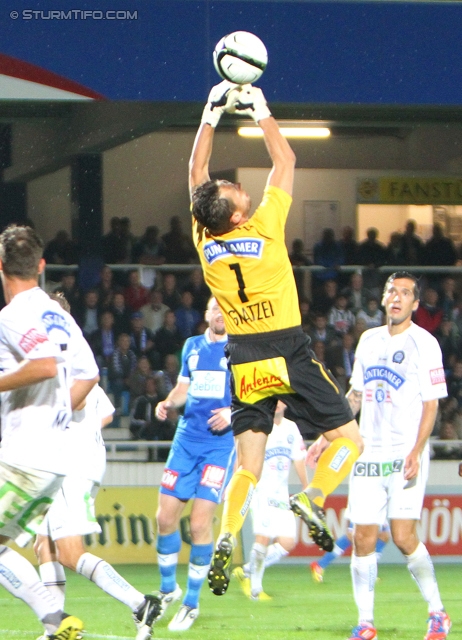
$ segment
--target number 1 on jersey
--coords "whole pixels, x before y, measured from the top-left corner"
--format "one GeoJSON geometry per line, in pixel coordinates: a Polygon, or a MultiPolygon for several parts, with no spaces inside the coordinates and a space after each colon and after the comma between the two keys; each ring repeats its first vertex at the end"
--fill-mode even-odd
{"type": "Polygon", "coordinates": [[[234,271],[236,276],[237,282],[239,287],[238,292],[239,297],[242,303],[248,302],[249,300],[245,292],[245,284],[240,265],[239,263],[233,263],[229,264],[229,268],[234,271]]]}

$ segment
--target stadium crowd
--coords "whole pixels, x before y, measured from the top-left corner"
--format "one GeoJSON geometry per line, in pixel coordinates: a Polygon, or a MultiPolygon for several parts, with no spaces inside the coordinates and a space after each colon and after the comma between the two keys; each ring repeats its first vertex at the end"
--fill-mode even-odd
{"type": "MultiPolygon", "coordinates": [[[[160,236],[157,226],[148,226],[140,239],[131,234],[129,218],[111,218],[111,231],[102,238],[102,254],[99,260],[79,258],[80,251],[65,231],[59,231],[46,248],[45,256],[49,265],[79,264],[78,271],[48,271],[46,285],[49,290],[62,292],[70,304],[73,315],[90,343],[107,389],[113,395],[116,408],[115,425],[119,424],[119,415],[130,415],[130,428],[133,439],[172,440],[179,414],[173,410],[166,422],[157,421],[154,408],[176,384],[182,347],[187,337],[204,333],[204,315],[210,291],[205,283],[195,250],[190,235],[183,230],[180,218],[175,216],[170,219],[170,232],[160,236]],[[127,265],[127,270],[111,269],[108,265],[127,265]],[[177,271],[177,265],[190,265],[183,271],[177,271]],[[165,265],[175,265],[175,270],[165,270],[165,265]]],[[[392,233],[388,245],[379,242],[377,228],[368,228],[365,240],[355,241],[352,227],[344,227],[340,239],[336,239],[333,229],[324,229],[321,239],[307,252],[301,239],[294,239],[289,256],[294,267],[304,331],[310,336],[314,353],[333,373],[346,392],[351,373],[356,343],[364,330],[383,324],[380,295],[387,274],[379,271],[377,267],[396,266],[454,266],[461,263],[461,251],[443,232],[441,225],[435,223],[432,236],[425,244],[415,232],[416,224],[409,220],[403,233],[392,233]],[[325,267],[310,273],[296,268],[312,265],[325,267]],[[352,274],[341,270],[341,266],[359,266],[352,274]]],[[[462,439],[462,280],[458,275],[437,272],[421,275],[422,299],[413,320],[436,337],[442,349],[449,394],[441,403],[433,437],[445,440],[462,439]]],[[[438,447],[434,454],[439,457],[460,458],[460,447],[438,447]]]]}

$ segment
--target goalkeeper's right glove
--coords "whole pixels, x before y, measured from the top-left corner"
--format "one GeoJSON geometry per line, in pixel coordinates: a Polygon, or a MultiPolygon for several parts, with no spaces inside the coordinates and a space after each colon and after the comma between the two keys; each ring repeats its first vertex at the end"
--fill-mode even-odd
{"type": "Polygon", "coordinates": [[[208,101],[204,108],[202,116],[201,123],[206,123],[210,125],[214,128],[218,125],[220,119],[223,114],[237,99],[237,87],[240,86],[225,80],[212,88],[208,97],[208,101]]]}
{"type": "Polygon", "coordinates": [[[234,112],[238,114],[250,116],[257,123],[261,120],[269,117],[272,115],[267,105],[267,103],[262,91],[258,88],[248,84],[243,86],[238,95],[238,101],[234,103],[234,112]]]}

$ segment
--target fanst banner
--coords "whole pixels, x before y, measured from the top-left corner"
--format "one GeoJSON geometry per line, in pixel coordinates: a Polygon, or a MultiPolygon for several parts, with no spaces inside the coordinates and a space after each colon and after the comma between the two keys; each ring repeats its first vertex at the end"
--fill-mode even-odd
{"type": "Polygon", "coordinates": [[[401,177],[358,178],[357,182],[356,193],[358,203],[403,204],[439,205],[448,204],[462,204],[462,177],[458,176],[454,177],[431,176],[427,177],[401,177]]]}
{"type": "MultiPolygon", "coordinates": [[[[451,556],[462,555],[462,495],[446,494],[438,494],[425,496],[421,521],[418,527],[419,537],[425,544],[431,556],[451,556]]],[[[346,515],[347,495],[342,496],[330,496],[326,504],[326,516],[328,524],[335,538],[342,536],[347,532],[348,522],[346,515]]],[[[297,527],[297,543],[290,555],[292,558],[301,557],[320,556],[324,554],[309,538],[307,527],[300,521],[297,527]]]]}
{"type": "MultiPolygon", "coordinates": [[[[102,530],[100,535],[85,536],[85,544],[88,550],[112,564],[131,563],[157,563],[156,544],[156,514],[158,503],[158,487],[110,487],[100,489],[96,501],[96,516],[102,530]]],[[[190,545],[183,543],[179,560],[180,564],[189,562],[190,545]]],[[[219,504],[214,521],[214,540],[218,537],[222,506],[219,504]]],[[[31,543],[24,549],[20,550],[31,562],[36,563],[31,543]]],[[[242,558],[241,551],[236,552],[236,562],[240,563],[242,558]]],[[[185,507],[184,516],[190,513],[190,502],[185,507]]]]}

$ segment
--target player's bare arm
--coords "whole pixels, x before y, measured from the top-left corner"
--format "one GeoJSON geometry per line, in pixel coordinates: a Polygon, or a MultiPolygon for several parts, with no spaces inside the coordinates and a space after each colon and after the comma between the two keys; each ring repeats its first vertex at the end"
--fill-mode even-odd
{"type": "Polygon", "coordinates": [[[10,391],[16,389],[41,382],[55,377],[58,371],[55,357],[47,357],[30,360],[24,360],[20,363],[18,368],[14,371],[0,375],[0,392],[10,391]]]}
{"type": "Polygon", "coordinates": [[[314,469],[320,457],[323,452],[330,444],[328,440],[322,434],[313,444],[308,447],[305,459],[305,464],[314,469]]]}
{"type": "Polygon", "coordinates": [[[362,397],[363,393],[360,391],[355,390],[351,387],[346,396],[348,402],[352,411],[352,412],[355,417],[359,412],[361,407],[362,397]]]}
{"type": "Polygon", "coordinates": [[[420,466],[420,459],[425,446],[432,432],[435,423],[438,407],[438,399],[423,402],[422,416],[420,423],[416,442],[412,450],[406,458],[404,469],[404,479],[409,480],[415,478],[419,472],[420,466]]]}
{"type": "Polygon", "coordinates": [[[212,150],[214,134],[214,128],[205,123],[200,126],[196,136],[189,164],[189,189],[191,199],[195,188],[210,179],[209,172],[209,163],[212,150]]]}
{"type": "Polygon", "coordinates": [[[231,423],[231,407],[224,407],[211,410],[213,415],[212,415],[207,422],[212,432],[213,431],[221,431],[228,428],[231,423]]]}
{"type": "Polygon", "coordinates": [[[308,480],[305,462],[304,460],[295,460],[293,464],[295,469],[301,485],[303,490],[308,484],[308,480]]]}
{"type": "Polygon", "coordinates": [[[259,121],[259,125],[263,131],[265,143],[269,154],[273,163],[273,167],[269,175],[267,183],[269,185],[278,187],[292,195],[293,189],[294,174],[296,159],[295,155],[287,140],[281,133],[275,119],[272,116],[259,121]]]}
{"type": "Polygon", "coordinates": [[[213,144],[214,130],[223,114],[231,105],[236,98],[237,86],[227,81],[223,81],[212,88],[202,114],[201,125],[197,133],[192,152],[189,164],[189,186],[191,198],[194,188],[209,180],[209,163],[213,144]]]}
{"type": "Polygon", "coordinates": [[[166,399],[158,403],[155,410],[157,418],[162,421],[167,420],[168,410],[172,408],[179,408],[185,405],[190,384],[183,382],[178,382],[177,384],[168,395],[166,399]]]}
{"type": "Polygon", "coordinates": [[[77,409],[85,400],[88,394],[91,390],[99,381],[99,374],[93,378],[85,380],[86,379],[77,379],[74,381],[70,390],[71,402],[71,406],[73,410],[77,409]]]}

